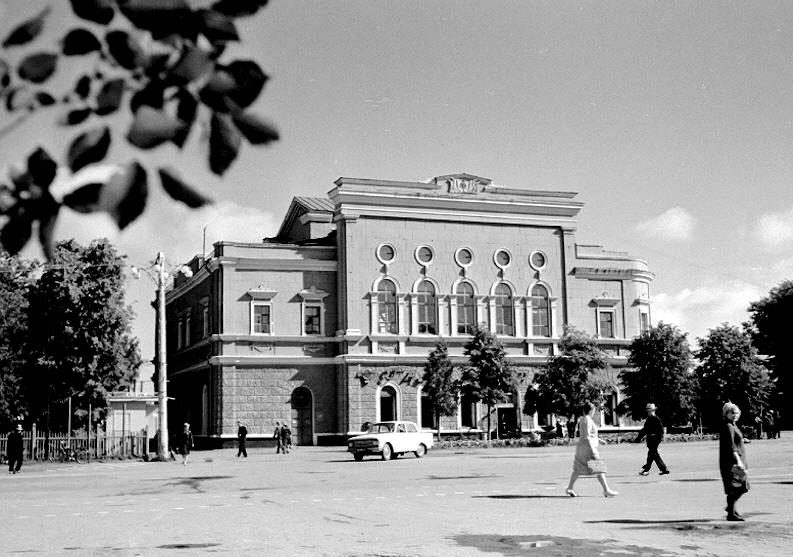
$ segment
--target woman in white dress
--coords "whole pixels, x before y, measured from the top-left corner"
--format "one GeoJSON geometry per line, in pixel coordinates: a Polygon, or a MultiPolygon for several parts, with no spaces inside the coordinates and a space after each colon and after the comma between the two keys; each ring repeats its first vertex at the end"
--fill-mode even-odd
{"type": "Polygon", "coordinates": [[[573,465],[573,469],[566,492],[570,497],[576,497],[577,493],[573,489],[575,483],[580,475],[596,475],[603,489],[604,497],[615,497],[619,492],[610,489],[606,480],[605,463],[600,461],[603,466],[602,471],[590,469],[588,462],[592,459],[600,460],[598,449],[598,429],[592,418],[595,408],[592,404],[586,403],[582,408],[582,414],[578,421],[578,437],[573,465]]]}

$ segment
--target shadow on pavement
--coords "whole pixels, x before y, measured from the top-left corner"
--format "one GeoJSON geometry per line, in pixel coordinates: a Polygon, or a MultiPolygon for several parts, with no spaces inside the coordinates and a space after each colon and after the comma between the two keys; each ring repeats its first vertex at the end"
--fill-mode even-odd
{"type": "Polygon", "coordinates": [[[514,495],[506,494],[504,495],[482,495],[472,496],[472,498],[478,498],[499,499],[503,500],[514,499],[541,499],[554,498],[571,499],[568,495],[564,494],[550,495],[533,494],[523,495],[514,495]]]}

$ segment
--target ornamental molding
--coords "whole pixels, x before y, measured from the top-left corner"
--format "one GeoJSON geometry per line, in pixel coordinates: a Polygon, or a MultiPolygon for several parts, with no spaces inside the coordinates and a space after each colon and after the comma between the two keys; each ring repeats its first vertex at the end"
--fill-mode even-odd
{"type": "Polygon", "coordinates": [[[268,301],[275,297],[278,293],[277,291],[267,288],[263,285],[260,285],[255,288],[248,290],[247,293],[251,299],[256,300],[263,300],[268,301]]]}
{"type": "Polygon", "coordinates": [[[593,297],[592,301],[596,306],[601,307],[612,307],[616,305],[620,302],[620,298],[612,295],[607,291],[603,291],[600,295],[593,297]]]}
{"type": "Polygon", "coordinates": [[[449,194],[475,194],[483,192],[491,182],[491,180],[467,174],[458,174],[436,177],[434,180],[437,185],[444,186],[449,194]]]}

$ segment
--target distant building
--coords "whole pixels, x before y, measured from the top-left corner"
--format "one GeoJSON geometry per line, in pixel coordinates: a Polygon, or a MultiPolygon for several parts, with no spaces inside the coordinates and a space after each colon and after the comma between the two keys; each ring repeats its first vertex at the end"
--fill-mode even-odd
{"type": "Polygon", "coordinates": [[[158,397],[154,390],[154,385],[150,379],[143,379],[151,375],[151,363],[144,366],[130,389],[123,391],[113,391],[108,396],[108,412],[105,423],[105,429],[108,434],[117,435],[142,432],[148,429],[150,435],[154,436],[158,428],[158,397]]]}
{"type": "MultiPolygon", "coordinates": [[[[190,264],[194,276],[177,278],[166,298],[170,428],[189,420],[198,443],[216,447],[234,441],[238,420],[245,422],[253,440],[270,438],[274,421],[290,420],[296,444],[335,444],[368,422],[383,419],[409,419],[428,429],[434,422],[420,382],[428,353],[444,338],[454,362],[464,364],[463,348],[472,326],[484,322],[495,332],[525,380],[509,403],[498,405],[491,420],[502,433],[531,430],[550,419],[546,416],[522,415],[522,398],[534,372],[555,352],[565,324],[571,324],[596,337],[616,368],[624,366],[630,340],[651,325],[650,286],[653,276],[644,260],[575,241],[576,218],[583,205],[569,192],[523,190],[496,186],[488,178],[456,173],[420,183],[348,178],[338,179],[326,198],[296,197],[291,204],[276,237],[257,243],[217,242],[210,258],[196,257],[190,264]]],[[[486,422],[486,408],[464,396],[457,416],[441,420],[444,433],[478,431],[486,422]]],[[[619,393],[613,394],[602,420],[614,424],[619,393]]]]}

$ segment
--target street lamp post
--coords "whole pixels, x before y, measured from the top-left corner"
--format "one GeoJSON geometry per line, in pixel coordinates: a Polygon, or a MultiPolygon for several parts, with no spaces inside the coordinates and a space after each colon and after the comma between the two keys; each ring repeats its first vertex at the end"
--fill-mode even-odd
{"type": "Polygon", "coordinates": [[[156,305],[157,323],[157,343],[156,368],[158,375],[158,439],[157,456],[159,460],[164,461],[168,459],[168,439],[167,395],[166,317],[165,312],[165,292],[168,280],[176,272],[180,272],[187,277],[192,276],[192,271],[186,266],[178,266],[166,272],[164,252],[159,252],[152,268],[154,272],[146,268],[132,268],[135,275],[139,276],[138,271],[142,270],[154,281],[157,288],[157,301],[156,305]]]}

